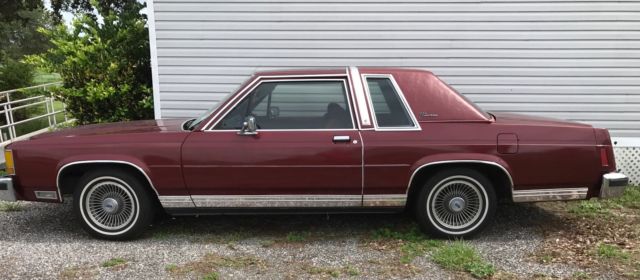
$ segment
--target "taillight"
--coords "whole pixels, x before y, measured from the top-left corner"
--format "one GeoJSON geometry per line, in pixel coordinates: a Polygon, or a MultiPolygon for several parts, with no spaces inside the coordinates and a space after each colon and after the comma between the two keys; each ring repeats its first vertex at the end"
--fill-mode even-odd
{"type": "Polygon", "coordinates": [[[608,153],[607,148],[603,147],[600,148],[600,152],[601,166],[604,167],[608,167],[609,165],[608,153]]]}

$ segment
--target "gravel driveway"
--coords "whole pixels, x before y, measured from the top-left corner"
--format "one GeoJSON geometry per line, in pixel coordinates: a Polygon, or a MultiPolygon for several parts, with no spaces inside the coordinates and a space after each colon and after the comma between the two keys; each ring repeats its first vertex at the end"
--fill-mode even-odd
{"type": "MultiPolygon", "coordinates": [[[[69,203],[63,205],[23,202],[21,211],[0,213],[0,278],[59,279],[71,278],[98,279],[202,278],[190,272],[211,264],[219,266],[217,277],[224,279],[276,279],[323,278],[378,279],[401,278],[430,279],[455,279],[471,277],[467,274],[443,270],[426,256],[417,257],[409,264],[396,264],[397,249],[368,246],[366,241],[374,230],[385,227],[396,227],[411,224],[411,220],[403,214],[320,215],[234,216],[183,217],[164,219],[139,240],[130,242],[110,242],[93,239],[84,233],[76,221],[69,203]],[[104,263],[114,258],[117,264],[112,266],[104,263]]],[[[497,218],[480,236],[469,241],[490,264],[509,278],[532,278],[542,276],[569,278],[581,269],[565,265],[537,263],[531,256],[543,240],[540,224],[558,217],[534,205],[506,205],[499,206],[497,218]]]]}

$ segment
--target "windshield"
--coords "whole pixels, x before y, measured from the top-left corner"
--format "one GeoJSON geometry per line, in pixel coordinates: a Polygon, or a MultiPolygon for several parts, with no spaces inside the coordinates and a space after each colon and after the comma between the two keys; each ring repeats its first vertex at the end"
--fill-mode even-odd
{"type": "Polygon", "coordinates": [[[228,95],[217,103],[211,108],[207,110],[207,111],[197,118],[195,119],[189,124],[188,129],[191,130],[195,129],[199,124],[210,116],[219,106],[227,101],[233,94],[228,94],[228,95]]]}
{"type": "Polygon", "coordinates": [[[197,118],[193,119],[188,125],[188,130],[192,130],[196,128],[199,124],[210,116],[220,105],[225,103],[228,99],[234,95],[233,93],[237,92],[244,84],[243,84],[237,88],[227,95],[208,110],[197,118]]]}

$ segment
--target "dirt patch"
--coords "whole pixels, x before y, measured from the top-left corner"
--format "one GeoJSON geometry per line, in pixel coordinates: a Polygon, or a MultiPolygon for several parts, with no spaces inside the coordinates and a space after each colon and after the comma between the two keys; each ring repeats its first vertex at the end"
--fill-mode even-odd
{"type": "MultiPolygon", "coordinates": [[[[533,255],[534,260],[543,263],[559,263],[576,265],[588,271],[588,277],[610,277],[636,279],[640,278],[640,209],[634,207],[636,201],[630,198],[628,193],[623,198],[612,200],[598,200],[562,203],[538,203],[539,207],[547,210],[554,214],[555,218],[541,224],[544,236],[544,241],[541,247],[533,255]]],[[[635,196],[636,188],[629,191],[635,196]]]]}

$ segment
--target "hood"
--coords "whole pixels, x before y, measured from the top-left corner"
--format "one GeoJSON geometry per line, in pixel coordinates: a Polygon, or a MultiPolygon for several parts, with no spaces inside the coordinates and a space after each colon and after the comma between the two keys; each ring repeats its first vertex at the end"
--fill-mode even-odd
{"type": "Polygon", "coordinates": [[[160,133],[165,132],[175,132],[182,131],[182,123],[189,119],[163,119],[159,120],[147,120],[109,123],[86,125],[71,128],[67,128],[56,131],[41,134],[31,137],[31,139],[40,139],[52,137],[69,137],[90,136],[101,135],[124,134],[143,133],[156,132],[160,133]]]}
{"type": "Polygon", "coordinates": [[[520,114],[510,113],[503,113],[489,112],[494,115],[497,123],[505,124],[524,125],[548,126],[563,127],[592,127],[591,125],[577,122],[558,119],[544,117],[524,115],[520,114]]]}

